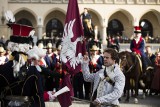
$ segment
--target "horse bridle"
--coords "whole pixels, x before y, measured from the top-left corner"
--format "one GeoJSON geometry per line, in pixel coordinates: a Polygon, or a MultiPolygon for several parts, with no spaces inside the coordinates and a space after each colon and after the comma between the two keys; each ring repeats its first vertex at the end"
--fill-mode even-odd
{"type": "MultiPolygon", "coordinates": [[[[130,72],[135,65],[136,64],[136,60],[135,63],[131,66],[129,68],[125,73],[126,73],[130,72]]],[[[124,54],[123,59],[120,60],[125,61],[126,61],[126,65],[129,65],[126,55],[125,56],[124,54]]],[[[122,61],[119,62],[120,64],[121,62],[122,61]]],[[[123,65],[122,67],[124,67],[123,65]]]]}

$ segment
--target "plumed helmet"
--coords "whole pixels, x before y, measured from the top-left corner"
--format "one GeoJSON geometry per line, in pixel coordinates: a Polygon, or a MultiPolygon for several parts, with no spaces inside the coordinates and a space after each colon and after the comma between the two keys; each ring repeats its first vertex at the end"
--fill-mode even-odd
{"type": "Polygon", "coordinates": [[[52,49],[53,48],[52,43],[48,42],[50,43],[48,43],[46,48],[48,49],[52,49]]]}
{"type": "Polygon", "coordinates": [[[39,60],[46,55],[46,50],[43,49],[36,46],[35,46],[27,52],[28,56],[28,59],[32,59],[39,60]]]}
{"type": "Polygon", "coordinates": [[[139,26],[135,26],[134,29],[134,33],[141,33],[141,29],[143,29],[139,26]]]}
{"type": "Polygon", "coordinates": [[[43,43],[39,43],[38,45],[38,49],[39,48],[43,49],[44,47],[43,43]]]}
{"type": "Polygon", "coordinates": [[[3,47],[0,47],[0,53],[4,53],[5,51],[3,47]]]}
{"type": "Polygon", "coordinates": [[[96,51],[100,49],[95,45],[94,44],[90,50],[92,51],[96,51]]]}
{"type": "Polygon", "coordinates": [[[15,17],[14,17],[12,12],[11,11],[7,11],[6,13],[5,11],[6,20],[7,18],[8,22],[7,24],[12,31],[11,35],[10,36],[10,41],[8,43],[8,47],[7,47],[10,51],[11,49],[11,52],[15,51],[20,52],[24,52],[24,53],[28,51],[30,48],[30,43],[34,41],[33,40],[32,36],[34,35],[35,31],[32,29],[35,29],[31,26],[21,24],[15,23],[15,17]]]}

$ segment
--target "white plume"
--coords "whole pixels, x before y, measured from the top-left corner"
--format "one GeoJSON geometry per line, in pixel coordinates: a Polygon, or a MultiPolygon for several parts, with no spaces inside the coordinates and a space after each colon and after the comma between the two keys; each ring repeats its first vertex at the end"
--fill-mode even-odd
{"type": "Polygon", "coordinates": [[[46,55],[46,50],[39,48],[36,46],[35,46],[27,52],[28,56],[28,59],[36,58],[34,59],[39,60],[46,55]]]}
{"type": "Polygon", "coordinates": [[[15,18],[13,14],[10,10],[9,10],[5,12],[5,16],[7,21],[11,23],[14,23],[15,22],[15,18]]]}
{"type": "Polygon", "coordinates": [[[30,30],[29,36],[33,37],[35,32],[33,29],[31,32],[30,30]]]}

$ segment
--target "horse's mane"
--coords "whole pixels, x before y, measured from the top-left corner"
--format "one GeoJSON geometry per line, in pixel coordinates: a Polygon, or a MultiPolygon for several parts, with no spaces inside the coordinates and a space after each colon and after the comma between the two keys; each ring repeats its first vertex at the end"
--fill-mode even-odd
{"type": "Polygon", "coordinates": [[[127,60],[131,63],[135,63],[139,60],[138,59],[134,53],[127,51],[123,51],[119,53],[119,57],[126,56],[127,60]]]}

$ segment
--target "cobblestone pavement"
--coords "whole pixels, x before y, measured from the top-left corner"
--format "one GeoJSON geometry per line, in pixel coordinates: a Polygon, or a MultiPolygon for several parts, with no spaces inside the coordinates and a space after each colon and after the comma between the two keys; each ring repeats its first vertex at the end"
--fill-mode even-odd
{"type": "MultiPolygon", "coordinates": [[[[142,99],[142,96],[140,96],[138,97],[139,103],[138,104],[134,104],[134,98],[131,98],[129,103],[125,103],[125,99],[123,96],[122,99],[120,102],[120,107],[160,107],[160,96],[148,96],[144,99],[142,99]]],[[[83,103],[79,101],[73,101],[73,104],[69,107],[89,107],[89,104],[87,103],[83,103]]],[[[46,105],[46,107],[60,107],[59,103],[57,102],[47,102],[46,105]]]]}

